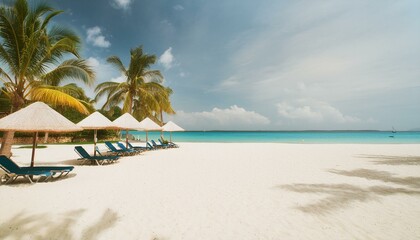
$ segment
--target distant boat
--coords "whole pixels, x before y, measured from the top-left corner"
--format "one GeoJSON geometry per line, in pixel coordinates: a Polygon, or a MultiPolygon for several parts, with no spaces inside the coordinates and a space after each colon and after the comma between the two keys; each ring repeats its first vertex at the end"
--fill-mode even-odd
{"type": "Polygon", "coordinates": [[[391,131],[393,135],[390,135],[389,137],[394,138],[395,136],[394,135],[396,132],[395,128],[393,127],[392,126],[392,131],[391,131]]]}

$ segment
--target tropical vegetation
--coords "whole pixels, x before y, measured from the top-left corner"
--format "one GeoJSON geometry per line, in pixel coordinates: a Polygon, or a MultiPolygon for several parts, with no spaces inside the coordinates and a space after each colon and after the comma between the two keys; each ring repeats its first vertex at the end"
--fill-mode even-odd
{"type": "MultiPolygon", "coordinates": [[[[81,59],[79,53],[80,39],[74,32],[61,26],[52,25],[51,21],[62,12],[54,9],[45,3],[41,3],[35,6],[30,6],[26,0],[16,0],[12,6],[0,6],[0,78],[4,87],[3,93],[10,99],[11,112],[17,111],[30,101],[42,101],[55,106],[66,106],[74,108],[83,113],[89,112],[85,105],[69,93],[74,91],[74,86],[59,86],[62,81],[69,78],[82,81],[88,84],[93,83],[95,74],[87,64],[85,60],[81,59]]],[[[4,134],[0,154],[10,155],[10,151],[14,133],[8,132],[4,134]]]]}
{"type": "MultiPolygon", "coordinates": [[[[125,82],[105,82],[98,85],[95,90],[97,94],[95,99],[90,99],[85,93],[83,89],[75,83],[64,84],[66,80],[76,80],[88,85],[93,85],[95,76],[94,71],[80,55],[81,38],[70,29],[62,26],[52,24],[54,18],[63,12],[55,9],[45,3],[29,4],[27,0],[15,0],[12,6],[0,5],[0,83],[2,87],[0,91],[0,114],[11,113],[34,101],[42,101],[53,107],[74,122],[78,122],[94,110],[93,103],[102,96],[106,96],[106,101],[100,111],[112,120],[126,112],[130,113],[139,120],[149,117],[158,122],[163,123],[163,113],[175,114],[169,99],[173,89],[163,86],[163,77],[159,70],[151,70],[150,68],[156,61],[156,56],[143,53],[143,46],[135,48],[130,51],[130,62],[127,69],[118,56],[110,56],[107,61],[124,75],[125,82]]],[[[10,155],[14,132],[4,132],[1,146],[0,154],[10,155]]]]}
{"type": "Polygon", "coordinates": [[[151,117],[159,122],[163,121],[162,113],[175,114],[170,102],[169,97],[172,92],[171,89],[162,85],[163,77],[159,70],[151,70],[150,66],[156,62],[156,56],[145,54],[142,46],[130,50],[130,62],[128,67],[125,67],[120,58],[116,56],[112,56],[107,59],[109,63],[122,73],[125,79],[123,82],[104,82],[98,85],[95,91],[97,92],[96,99],[106,95],[106,101],[101,109],[108,110],[117,105],[122,104],[122,110],[131,114],[140,121],[146,117],[151,117]]]}

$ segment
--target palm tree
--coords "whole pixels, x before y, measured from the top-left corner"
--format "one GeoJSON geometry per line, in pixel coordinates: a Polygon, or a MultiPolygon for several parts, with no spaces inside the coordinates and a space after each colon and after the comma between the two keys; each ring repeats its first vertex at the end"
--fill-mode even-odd
{"type": "Polygon", "coordinates": [[[162,126],[164,123],[163,116],[163,112],[167,113],[168,114],[175,114],[175,112],[171,105],[170,98],[169,98],[173,91],[171,88],[167,87],[166,86],[165,91],[166,92],[155,94],[155,98],[158,103],[157,109],[156,109],[148,114],[148,116],[154,115],[152,116],[153,120],[161,124],[162,126]]]}
{"type": "Polygon", "coordinates": [[[169,96],[173,93],[173,90],[171,88],[167,87],[165,91],[166,91],[166,95],[162,95],[165,97],[161,98],[160,98],[159,102],[160,110],[159,108],[160,116],[160,122],[163,126],[164,122],[163,117],[163,112],[167,113],[168,114],[174,114],[176,113],[172,107],[169,96]]]}
{"type": "Polygon", "coordinates": [[[11,106],[10,99],[7,91],[6,88],[2,87],[0,90],[0,118],[6,115],[10,112],[11,106]]]}
{"type": "Polygon", "coordinates": [[[161,109],[170,113],[173,112],[172,108],[165,107],[165,108],[160,107],[160,98],[165,99],[169,99],[169,91],[162,85],[163,77],[159,70],[150,70],[150,66],[156,62],[156,56],[152,55],[144,54],[142,46],[130,50],[130,62],[128,68],[125,67],[119,57],[115,56],[108,57],[107,61],[118,69],[125,76],[126,80],[125,82],[105,82],[98,85],[95,90],[97,93],[96,97],[97,99],[107,94],[107,99],[102,109],[106,110],[122,103],[123,105],[123,112],[127,112],[131,114],[137,119],[141,119],[147,116],[152,116],[153,114],[161,109]]]}
{"type": "MultiPolygon", "coordinates": [[[[43,2],[31,8],[26,0],[16,0],[13,6],[0,6],[0,60],[2,64],[0,70],[0,78],[10,98],[11,106],[11,112],[18,110],[30,101],[42,101],[55,106],[66,106],[74,108],[85,114],[89,112],[83,103],[58,86],[63,79],[80,80],[88,84],[93,83],[94,73],[85,60],[80,59],[79,52],[80,39],[74,32],[61,26],[50,26],[50,21],[62,12],[55,10],[43,2]]],[[[10,151],[14,132],[4,132],[0,154],[10,155],[10,151]]]]}
{"type": "Polygon", "coordinates": [[[176,114],[172,107],[170,102],[169,97],[172,92],[172,89],[161,86],[159,88],[155,88],[155,87],[147,89],[148,91],[149,97],[144,98],[140,97],[134,101],[134,107],[133,116],[138,119],[143,119],[149,117],[156,122],[163,124],[163,112],[170,114],[176,114]]]}

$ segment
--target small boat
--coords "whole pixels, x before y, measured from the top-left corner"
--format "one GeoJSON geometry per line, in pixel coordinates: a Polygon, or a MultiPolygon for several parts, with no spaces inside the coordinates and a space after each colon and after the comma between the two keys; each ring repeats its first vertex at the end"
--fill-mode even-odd
{"type": "Polygon", "coordinates": [[[392,131],[391,131],[393,135],[392,135],[388,136],[391,138],[395,138],[395,135],[394,135],[396,132],[395,128],[393,127],[392,126],[392,131]]]}

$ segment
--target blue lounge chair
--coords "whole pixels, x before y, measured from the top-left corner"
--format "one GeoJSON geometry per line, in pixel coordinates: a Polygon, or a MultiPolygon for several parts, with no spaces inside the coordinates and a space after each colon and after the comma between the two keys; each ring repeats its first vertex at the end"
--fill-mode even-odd
{"type": "Polygon", "coordinates": [[[164,143],[161,139],[158,139],[158,142],[155,143],[159,146],[162,146],[164,148],[170,148],[171,147],[168,143],[164,143]]]}
{"type": "Polygon", "coordinates": [[[131,155],[132,153],[133,152],[129,152],[121,149],[117,149],[111,142],[106,141],[105,144],[106,146],[109,150],[109,152],[116,154],[120,156],[121,155],[131,155]]]}
{"type": "Polygon", "coordinates": [[[158,139],[160,143],[161,144],[167,146],[169,148],[177,148],[180,147],[176,144],[172,142],[165,143],[160,139],[158,139]]]}
{"type": "Polygon", "coordinates": [[[76,153],[81,157],[77,160],[81,160],[83,161],[82,164],[86,162],[92,163],[92,162],[97,164],[98,165],[103,165],[105,162],[112,163],[118,160],[119,158],[119,156],[92,156],[81,146],[76,146],[74,150],[76,151],[76,153]]]}
{"type": "Polygon", "coordinates": [[[128,145],[130,149],[134,149],[134,150],[138,149],[142,151],[147,150],[151,150],[146,144],[146,147],[140,146],[134,146],[129,142],[128,141],[128,145]]]}
{"type": "Polygon", "coordinates": [[[167,148],[167,145],[163,145],[159,143],[158,145],[154,140],[151,140],[152,143],[155,148],[159,149],[163,149],[167,148]]]}
{"type": "Polygon", "coordinates": [[[155,150],[158,148],[156,147],[155,147],[151,141],[147,141],[146,144],[147,147],[151,150],[155,150]]]}
{"type": "Polygon", "coordinates": [[[33,167],[21,167],[21,169],[28,170],[32,169],[37,170],[41,170],[41,171],[45,170],[50,171],[54,174],[50,177],[53,178],[57,178],[68,175],[74,168],[74,166],[35,166],[33,167]]]}
{"type": "Polygon", "coordinates": [[[119,159],[120,155],[110,155],[110,153],[109,155],[110,151],[105,152],[101,152],[98,146],[96,146],[95,148],[95,152],[98,154],[95,156],[104,156],[111,157],[115,158],[113,157],[118,157],[119,159]]]}
{"type": "Polygon", "coordinates": [[[159,137],[159,140],[160,144],[168,146],[170,148],[179,148],[179,146],[173,142],[164,143],[159,137]]]}
{"type": "Polygon", "coordinates": [[[27,179],[32,183],[33,183],[33,179],[31,179],[35,176],[39,176],[39,177],[36,182],[37,182],[42,178],[40,177],[45,177],[45,181],[46,181],[55,174],[51,170],[43,169],[45,167],[39,168],[35,167],[31,168],[23,168],[23,169],[20,167],[10,159],[7,157],[1,154],[0,159],[0,166],[5,172],[5,173],[0,179],[0,183],[4,183],[7,184],[12,182],[16,180],[17,178],[22,177],[27,179]]]}
{"type": "Polygon", "coordinates": [[[119,148],[123,150],[132,154],[137,154],[141,153],[141,150],[137,149],[139,150],[135,149],[130,149],[126,148],[124,144],[120,142],[117,143],[117,144],[119,148]]]}

